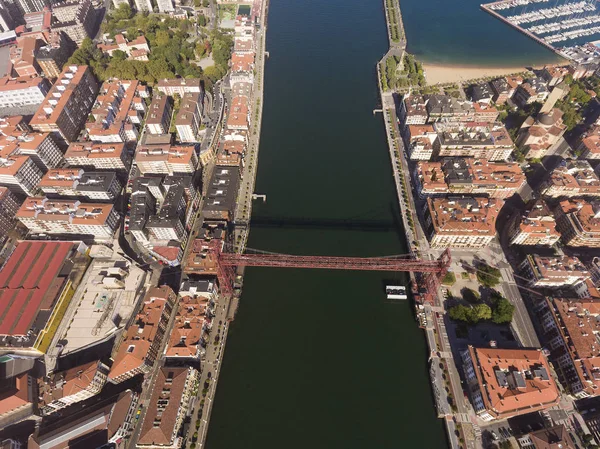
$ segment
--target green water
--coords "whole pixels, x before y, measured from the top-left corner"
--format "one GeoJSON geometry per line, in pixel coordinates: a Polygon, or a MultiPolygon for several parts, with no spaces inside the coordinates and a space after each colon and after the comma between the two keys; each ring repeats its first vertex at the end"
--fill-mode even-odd
{"type": "MultiPolygon", "coordinates": [[[[240,308],[230,331],[207,439],[207,449],[344,448],[442,448],[447,446],[441,421],[436,418],[428,379],[427,352],[422,331],[416,326],[409,303],[384,303],[384,278],[403,283],[403,275],[390,273],[248,268],[240,308]]],[[[323,1],[271,0],[267,46],[271,56],[267,62],[264,112],[256,192],[267,194],[267,204],[256,203],[253,215],[290,221],[284,228],[251,227],[249,247],[288,253],[369,256],[407,253],[402,228],[381,232],[376,225],[400,220],[382,118],[371,113],[378,103],[374,63],[387,51],[384,16],[380,0],[335,0],[323,1]],[[347,230],[343,220],[352,218],[364,224],[362,229],[347,230]]]]}

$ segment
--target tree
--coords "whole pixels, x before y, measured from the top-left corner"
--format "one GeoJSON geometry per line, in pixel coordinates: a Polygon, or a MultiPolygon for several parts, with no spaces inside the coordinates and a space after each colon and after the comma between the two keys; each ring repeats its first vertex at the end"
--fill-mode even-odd
{"type": "Polygon", "coordinates": [[[162,30],[158,30],[156,34],[156,36],[155,41],[157,46],[167,46],[169,43],[171,38],[168,31],[162,30]]]}
{"type": "Polygon", "coordinates": [[[219,69],[215,66],[209,66],[204,69],[204,75],[209,78],[212,82],[214,82],[221,78],[223,75],[219,69]]]}
{"type": "Polygon", "coordinates": [[[457,321],[463,321],[467,322],[470,311],[470,309],[469,308],[462,305],[456,305],[458,306],[451,307],[448,312],[451,319],[457,321]]]}
{"type": "Polygon", "coordinates": [[[205,16],[201,14],[197,17],[197,21],[198,25],[203,27],[206,26],[207,22],[207,20],[205,16]]]}
{"type": "Polygon", "coordinates": [[[485,263],[480,263],[477,267],[477,278],[480,284],[486,287],[491,288],[497,285],[500,281],[501,274],[500,270],[485,263]]]}
{"type": "Polygon", "coordinates": [[[476,305],[472,307],[471,312],[471,318],[477,320],[474,322],[491,319],[492,315],[492,311],[490,307],[486,304],[481,303],[476,305]]]}
{"type": "Polygon", "coordinates": [[[111,62],[114,61],[118,62],[122,61],[125,61],[128,57],[128,55],[124,52],[120,50],[115,50],[112,54],[112,58],[113,58],[111,62]]]}
{"type": "Polygon", "coordinates": [[[133,12],[130,5],[127,3],[121,3],[117,9],[115,9],[111,15],[112,20],[117,21],[123,20],[127,20],[133,17],[133,12]]]}
{"type": "Polygon", "coordinates": [[[480,297],[479,293],[474,290],[468,288],[464,288],[460,291],[463,295],[463,299],[470,303],[475,303],[479,302],[480,298],[480,297]]]}
{"type": "Polygon", "coordinates": [[[491,318],[494,323],[499,324],[510,323],[512,319],[515,308],[515,306],[511,304],[509,300],[505,298],[498,292],[494,290],[491,294],[490,297],[492,304],[492,316],[491,318]]]}
{"type": "Polygon", "coordinates": [[[198,42],[195,47],[195,53],[198,59],[202,59],[206,53],[206,47],[204,43],[202,42],[198,42]]]}

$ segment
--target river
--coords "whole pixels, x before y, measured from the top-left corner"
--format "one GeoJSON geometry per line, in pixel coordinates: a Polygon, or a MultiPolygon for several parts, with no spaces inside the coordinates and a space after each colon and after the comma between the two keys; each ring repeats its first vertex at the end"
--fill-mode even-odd
{"type": "MultiPolygon", "coordinates": [[[[427,368],[427,351],[422,331],[418,329],[408,302],[385,303],[384,279],[406,283],[405,275],[389,273],[251,268],[246,271],[244,290],[236,319],[231,325],[207,438],[207,449],[378,448],[415,447],[433,449],[447,447],[442,422],[436,419],[427,368]]],[[[268,195],[266,204],[256,203],[252,216],[283,221],[285,226],[272,228],[252,225],[248,247],[285,253],[370,256],[406,253],[382,118],[371,113],[378,103],[375,64],[387,49],[385,22],[381,0],[271,0],[267,46],[271,56],[266,65],[264,112],[256,192],[268,195]],[[347,229],[347,219],[361,223],[361,229],[347,229]]]]}

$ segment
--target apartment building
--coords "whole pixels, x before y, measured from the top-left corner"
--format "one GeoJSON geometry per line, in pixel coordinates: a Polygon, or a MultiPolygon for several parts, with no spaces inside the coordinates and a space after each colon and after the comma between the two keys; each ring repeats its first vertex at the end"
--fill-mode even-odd
{"type": "Polygon", "coordinates": [[[136,80],[125,80],[111,79],[103,82],[91,112],[93,119],[85,123],[89,138],[93,141],[105,143],[114,142],[129,142],[136,141],[139,135],[138,126],[143,120],[147,107],[140,94],[140,83],[136,80]]]}
{"type": "MultiPolygon", "coordinates": [[[[212,313],[211,309],[214,305],[214,301],[203,296],[195,295],[183,295],[179,300],[179,304],[172,331],[169,337],[169,341],[165,350],[165,357],[174,360],[198,360],[204,351],[209,339],[208,331],[212,326],[212,313]]],[[[211,281],[202,281],[208,283],[211,281]]]]}
{"type": "Polygon", "coordinates": [[[583,398],[598,395],[600,384],[600,347],[597,341],[597,336],[600,330],[599,312],[598,301],[584,300],[571,301],[567,299],[546,297],[545,301],[541,301],[537,304],[536,309],[547,347],[551,352],[551,358],[555,366],[559,381],[568,388],[570,393],[577,398],[583,398]]]}
{"type": "Polygon", "coordinates": [[[16,214],[16,218],[33,233],[54,235],[92,236],[98,240],[112,239],[119,220],[119,216],[112,204],[94,203],[82,203],[77,200],[52,200],[42,197],[27,198],[16,214]]]}
{"type": "Polygon", "coordinates": [[[164,174],[168,175],[181,174],[190,174],[195,172],[198,162],[196,152],[194,146],[172,146],[139,146],[136,152],[135,161],[138,168],[143,175],[150,174],[164,174]]]}
{"type": "Polygon", "coordinates": [[[508,77],[504,77],[491,81],[490,85],[493,92],[492,101],[496,104],[500,105],[505,104],[507,100],[511,99],[515,91],[518,84],[522,83],[523,80],[520,76],[519,79],[508,77]]]}
{"type": "Polygon", "coordinates": [[[51,199],[61,198],[64,199],[74,199],[78,198],[88,201],[113,201],[120,193],[122,187],[115,173],[107,172],[86,172],[82,169],[74,168],[64,168],[60,169],[52,169],[45,174],[38,185],[38,189],[46,196],[51,199]]]}
{"type": "Polygon", "coordinates": [[[510,245],[539,246],[553,246],[560,238],[560,234],[556,228],[556,222],[553,214],[544,200],[538,199],[529,205],[523,215],[516,215],[509,225],[510,245]]]}
{"type": "MultiPolygon", "coordinates": [[[[176,295],[169,286],[150,288],[144,299],[142,307],[132,324],[127,330],[114,358],[114,362],[108,376],[110,382],[117,384],[140,374],[144,374],[149,372],[160,355],[159,352],[176,299],[176,295]]],[[[154,391],[162,391],[157,387],[154,391]]]]}
{"type": "Polygon", "coordinates": [[[13,193],[6,187],[0,185],[0,239],[4,239],[4,238],[10,230],[14,228],[15,222],[15,216],[23,201],[13,193]]]}
{"type": "Polygon", "coordinates": [[[248,130],[250,112],[248,104],[248,98],[243,96],[233,97],[232,102],[227,119],[226,124],[227,129],[234,130],[248,130]]]}
{"type": "Polygon", "coordinates": [[[47,95],[44,101],[32,118],[30,125],[33,129],[42,132],[50,132],[59,140],[68,143],[75,141],[83,128],[98,92],[98,87],[95,79],[89,67],[72,65],[65,68],[47,95]]]}
{"type": "Polygon", "coordinates": [[[519,165],[515,163],[495,163],[482,159],[447,158],[439,162],[418,162],[416,169],[417,188],[421,197],[444,194],[479,194],[486,195],[492,198],[508,198],[520,190],[526,183],[526,178],[519,165]]]}
{"type": "Polygon", "coordinates": [[[479,103],[490,104],[494,95],[494,93],[489,83],[485,82],[474,85],[471,88],[471,101],[479,103]]]}
{"type": "Polygon", "coordinates": [[[544,157],[549,148],[556,143],[566,131],[566,127],[563,122],[562,118],[563,114],[557,107],[546,113],[541,113],[536,117],[531,116],[526,119],[519,130],[516,143],[520,148],[526,149],[526,157],[530,159],[533,158],[540,158],[544,157]]]}
{"type": "Polygon", "coordinates": [[[425,95],[426,104],[426,108],[428,115],[428,122],[430,123],[442,120],[457,122],[471,120],[473,115],[473,107],[471,101],[461,100],[457,99],[448,95],[425,95]]]}
{"type": "Polygon", "coordinates": [[[435,248],[458,247],[479,248],[487,246],[494,238],[496,233],[495,224],[498,214],[504,202],[496,198],[462,197],[434,198],[427,198],[426,227],[431,246],[435,248]]]}
{"type": "Polygon", "coordinates": [[[583,136],[577,148],[581,155],[581,158],[589,160],[600,160],[600,133],[596,133],[592,134],[583,136]]]}
{"type": "Polygon", "coordinates": [[[433,158],[437,142],[438,135],[431,124],[418,125],[408,124],[405,129],[405,142],[408,153],[411,160],[420,160],[427,161],[433,158]]]}
{"type": "Polygon", "coordinates": [[[427,111],[425,97],[418,95],[405,95],[400,103],[399,117],[403,126],[414,125],[424,125],[428,120],[429,115],[427,111]]]}
{"type": "Polygon", "coordinates": [[[109,370],[108,366],[99,360],[96,360],[91,362],[76,366],[63,371],[57,371],[38,378],[38,390],[40,399],[38,405],[43,416],[48,416],[71,405],[87,400],[99,394],[106,382],[109,370]]]}
{"type": "Polygon", "coordinates": [[[551,172],[548,178],[540,187],[540,191],[545,197],[554,198],[592,197],[596,198],[600,197],[600,180],[588,162],[584,160],[574,160],[565,162],[551,172]]]}
{"type": "Polygon", "coordinates": [[[175,125],[180,142],[194,142],[198,140],[197,137],[198,132],[201,122],[202,114],[201,95],[198,93],[186,93],[181,100],[180,108],[175,120],[175,125]]]}
{"type": "Polygon", "coordinates": [[[476,348],[470,345],[467,350],[462,353],[462,360],[469,396],[474,409],[478,416],[485,421],[491,421],[497,419],[504,419],[537,411],[541,411],[557,405],[560,399],[560,393],[554,380],[548,362],[541,349],[518,349],[476,348]]]}
{"type": "Polygon", "coordinates": [[[553,87],[561,83],[564,79],[569,73],[568,67],[562,67],[554,65],[552,66],[544,66],[540,74],[541,78],[548,84],[548,87],[553,87]]]}
{"type": "Polygon", "coordinates": [[[438,134],[438,138],[435,144],[435,151],[441,157],[469,157],[486,159],[490,161],[499,161],[508,159],[513,150],[514,146],[512,140],[505,127],[500,122],[494,123],[475,122],[455,123],[439,122],[434,125],[435,130],[438,134]]]}
{"type": "Polygon", "coordinates": [[[0,149],[3,155],[10,155],[8,154],[29,156],[40,170],[44,173],[48,170],[59,166],[64,163],[64,158],[60,149],[49,133],[33,133],[18,131],[15,129],[8,129],[4,131],[0,131],[0,149]]]}
{"type": "Polygon", "coordinates": [[[41,69],[35,58],[36,53],[40,45],[39,46],[40,41],[33,37],[25,37],[25,38],[18,40],[16,44],[10,48],[10,53],[9,55],[13,70],[20,77],[35,77],[40,75],[41,69]]]}
{"type": "Polygon", "coordinates": [[[254,69],[255,53],[251,53],[243,54],[239,54],[233,53],[231,61],[231,69],[233,73],[239,73],[237,72],[248,73],[252,73],[254,69]]]}
{"type": "Polygon", "coordinates": [[[154,389],[145,414],[136,448],[151,448],[180,449],[185,441],[181,435],[181,429],[193,399],[193,390],[200,374],[192,367],[162,367],[158,372],[154,389]]]}
{"type": "Polygon", "coordinates": [[[53,5],[52,10],[53,23],[52,30],[58,33],[62,32],[78,45],[81,45],[84,39],[93,37],[96,18],[96,12],[92,4],[92,0],[83,0],[79,1],[69,1],[57,3],[53,5]]]}
{"type": "Polygon", "coordinates": [[[46,77],[52,79],[58,78],[62,72],[62,68],[66,63],[74,50],[73,45],[65,38],[63,33],[57,32],[51,32],[49,36],[48,43],[40,48],[36,55],[36,59],[41,69],[46,77]]]}
{"type": "Polygon", "coordinates": [[[159,9],[160,13],[165,13],[167,14],[175,11],[175,8],[172,0],[157,0],[157,5],[159,9]]]}
{"type": "Polygon", "coordinates": [[[36,165],[30,156],[14,155],[2,149],[0,152],[0,186],[7,187],[13,194],[32,196],[42,176],[42,171],[36,165]]]}
{"type": "Polygon", "coordinates": [[[39,77],[28,77],[11,78],[7,77],[0,78],[0,108],[9,108],[34,107],[42,104],[50,89],[50,84],[46,79],[39,77]]]}
{"type": "MultiPolygon", "coordinates": [[[[153,6],[151,0],[134,0],[136,10],[140,12],[144,12],[145,11],[149,12],[153,12],[153,6]]],[[[113,0],[113,2],[119,1],[119,2],[123,0],[113,0]]]]}
{"type": "Polygon", "coordinates": [[[157,215],[150,216],[146,224],[146,228],[154,241],[169,241],[176,240],[181,242],[185,240],[186,234],[184,223],[185,214],[188,202],[185,194],[186,182],[186,178],[178,178],[176,182],[170,185],[157,215]]]}
{"type": "Polygon", "coordinates": [[[129,167],[129,160],[124,143],[102,143],[80,142],[70,144],[64,156],[66,161],[70,167],[80,167],[89,168],[95,170],[109,170],[126,171],[129,167]]]}
{"type": "Polygon", "coordinates": [[[146,121],[146,128],[149,133],[154,134],[165,134],[169,132],[170,122],[173,109],[173,101],[171,97],[164,94],[155,95],[149,107],[148,114],[146,121]]]}
{"type": "Polygon", "coordinates": [[[516,104],[522,107],[535,102],[543,103],[549,95],[548,85],[544,79],[540,77],[528,78],[516,88],[514,95],[514,100],[516,104]]]}
{"type": "Polygon", "coordinates": [[[537,255],[528,255],[519,267],[524,276],[529,279],[530,285],[536,287],[557,287],[572,286],[584,282],[592,276],[585,266],[577,257],[570,257],[565,255],[557,257],[544,257],[537,255]]]}
{"type": "Polygon", "coordinates": [[[176,79],[169,79],[159,80],[157,84],[157,90],[165,95],[172,96],[176,94],[182,97],[187,93],[203,93],[202,83],[200,79],[189,79],[180,78],[176,79]]]}
{"type": "Polygon", "coordinates": [[[561,235],[561,239],[565,245],[580,247],[600,247],[600,205],[596,203],[590,203],[584,200],[566,200],[559,203],[554,210],[557,224],[557,228],[561,235]]]}
{"type": "Polygon", "coordinates": [[[240,170],[236,167],[216,167],[211,178],[202,211],[203,217],[205,221],[230,221],[233,216],[240,182],[240,170]]]}

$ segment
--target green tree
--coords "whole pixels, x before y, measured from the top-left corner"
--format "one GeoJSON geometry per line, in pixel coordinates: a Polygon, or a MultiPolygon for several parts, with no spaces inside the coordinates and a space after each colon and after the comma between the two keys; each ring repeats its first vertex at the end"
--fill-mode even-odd
{"type": "Polygon", "coordinates": [[[497,324],[501,324],[510,323],[512,320],[515,308],[515,306],[511,304],[509,300],[505,298],[498,292],[494,290],[490,296],[492,304],[492,321],[497,324]]]}
{"type": "Polygon", "coordinates": [[[168,31],[162,30],[158,30],[156,34],[155,41],[156,45],[159,46],[168,46],[169,42],[170,42],[171,38],[168,31]]]}
{"type": "Polygon", "coordinates": [[[212,82],[214,82],[221,78],[223,76],[220,70],[215,66],[209,66],[204,69],[204,75],[209,78],[212,82]]]}
{"type": "Polygon", "coordinates": [[[127,60],[128,56],[126,53],[120,50],[115,50],[112,54],[112,58],[111,63],[114,62],[118,62],[127,60]]]}
{"type": "Polygon", "coordinates": [[[121,3],[118,8],[117,8],[112,12],[111,17],[113,21],[127,20],[133,17],[133,12],[130,5],[127,3],[121,3]]]}
{"type": "Polygon", "coordinates": [[[468,322],[469,320],[468,318],[470,314],[470,310],[469,308],[464,306],[465,305],[457,305],[455,306],[450,308],[448,312],[449,315],[452,320],[468,322]]]}
{"type": "Polygon", "coordinates": [[[482,304],[477,304],[472,307],[471,312],[471,319],[476,320],[475,322],[483,320],[488,320],[492,318],[492,311],[490,307],[486,304],[480,303],[482,304]]]}
{"type": "Polygon", "coordinates": [[[197,21],[198,25],[202,27],[206,26],[207,22],[207,20],[205,16],[201,14],[197,17],[197,21]]]}
{"type": "Polygon", "coordinates": [[[500,270],[485,263],[482,263],[477,266],[477,278],[480,284],[486,287],[492,288],[497,285],[500,281],[501,274],[500,270]]]}

